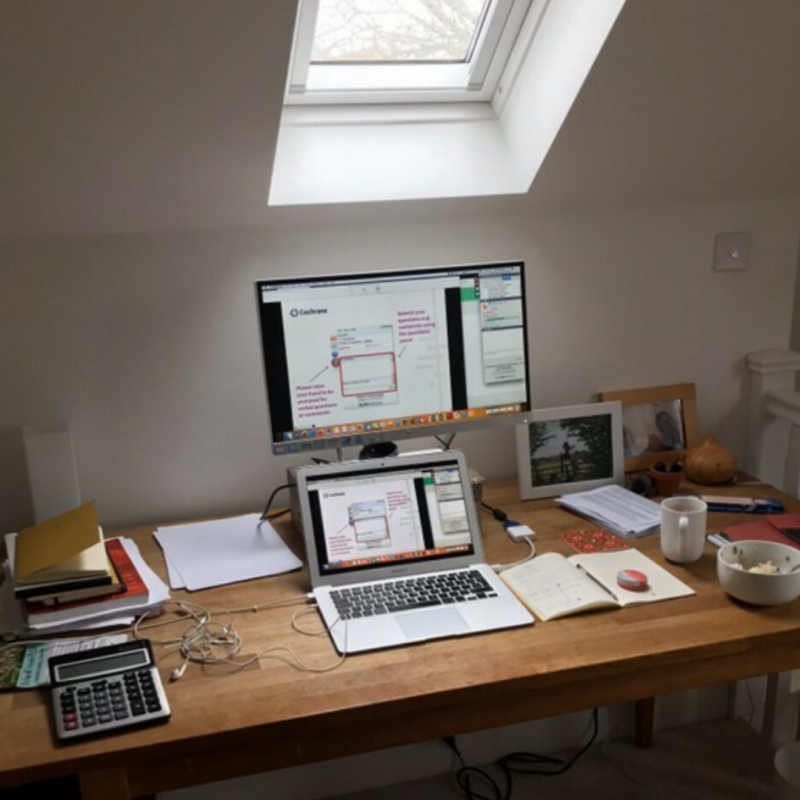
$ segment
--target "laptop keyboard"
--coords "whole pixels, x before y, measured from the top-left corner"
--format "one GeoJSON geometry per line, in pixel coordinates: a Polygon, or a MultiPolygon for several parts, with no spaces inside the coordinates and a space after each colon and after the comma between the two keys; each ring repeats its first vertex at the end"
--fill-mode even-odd
{"type": "Polygon", "coordinates": [[[419,576],[387,582],[330,590],[330,596],[342,620],[359,618],[493,597],[498,595],[478,570],[471,570],[433,575],[419,576]]]}

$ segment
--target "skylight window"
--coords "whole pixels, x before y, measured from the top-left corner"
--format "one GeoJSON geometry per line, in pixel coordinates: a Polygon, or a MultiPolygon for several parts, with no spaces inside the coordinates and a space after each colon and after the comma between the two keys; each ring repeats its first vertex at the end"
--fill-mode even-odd
{"type": "Polygon", "coordinates": [[[411,3],[386,0],[376,2],[354,1],[342,3],[337,0],[320,0],[311,58],[312,64],[325,64],[349,62],[372,63],[403,62],[462,62],[467,61],[481,23],[489,4],[488,0],[462,0],[456,3],[424,2],[417,0],[411,3]]]}
{"type": "Polygon", "coordinates": [[[529,188],[620,13],[627,0],[300,0],[290,71],[270,184],[269,205],[348,203],[524,194],[529,188]]]}
{"type": "Polygon", "coordinates": [[[301,0],[286,102],[290,104],[317,104],[470,101],[490,101],[532,0],[301,0]]]}

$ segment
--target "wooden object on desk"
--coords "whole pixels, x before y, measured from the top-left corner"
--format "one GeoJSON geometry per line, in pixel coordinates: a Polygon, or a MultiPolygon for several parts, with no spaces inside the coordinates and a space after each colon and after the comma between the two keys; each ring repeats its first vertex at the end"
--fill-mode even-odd
{"type": "Polygon", "coordinates": [[[696,403],[696,389],[693,383],[666,386],[650,387],[628,390],[599,392],[598,399],[603,402],[620,401],[623,405],[623,426],[625,422],[625,407],[643,406],[676,402],[680,404],[680,413],[683,438],[686,448],[677,450],[648,450],[636,455],[626,455],[625,460],[625,473],[646,469],[659,461],[671,462],[681,458],[686,454],[686,449],[695,446],[699,440],[696,403]]]}
{"type": "MultiPolygon", "coordinates": [[[[524,628],[350,656],[339,669],[321,674],[303,673],[270,656],[238,674],[191,664],[180,682],[168,683],[169,672],[181,662],[178,654],[155,649],[173,713],[169,724],[67,745],[55,744],[47,692],[0,694],[0,787],[68,774],[80,774],[84,797],[121,800],[218,780],[460,734],[623,702],[637,702],[638,717],[646,723],[653,696],[788,670],[800,666],[800,601],[758,612],[732,601],[717,585],[714,547],[709,544],[699,562],[667,567],[696,590],[697,595],[654,604],[576,615],[524,628]]],[[[333,663],[337,657],[327,637],[306,638],[291,630],[292,607],[238,615],[234,621],[244,640],[244,656],[276,644],[290,646],[303,660],[320,666],[333,663]]],[[[558,533],[592,525],[562,510],[551,499],[519,503],[516,481],[485,487],[486,501],[536,530],[539,551],[571,552],[558,533]]],[[[174,592],[176,597],[219,608],[259,604],[309,591],[304,571],[189,594],[174,592]]],[[[509,563],[521,557],[521,546],[511,542],[491,515],[482,514],[483,534],[490,563],[509,563]]],[[[164,563],[149,527],[125,532],[137,541],[145,558],[164,577],[164,563]]],[[[800,512],[800,504],[769,486],[746,486],[739,494],[781,497],[791,511],[800,512]]],[[[655,535],[635,542],[635,546],[664,566],[655,535]]],[[[710,514],[711,529],[746,520],[742,514],[710,514]]],[[[299,556],[301,543],[287,522],[276,526],[299,556]]],[[[720,492],[737,493],[736,487],[721,487],[720,492]]]]}

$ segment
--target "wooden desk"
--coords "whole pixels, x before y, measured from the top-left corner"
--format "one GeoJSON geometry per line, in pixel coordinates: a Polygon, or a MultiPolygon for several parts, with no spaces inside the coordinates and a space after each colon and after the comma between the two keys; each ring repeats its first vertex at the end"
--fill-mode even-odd
{"type": "MultiPolygon", "coordinates": [[[[308,674],[270,657],[237,674],[191,665],[180,682],[168,684],[168,674],[180,661],[177,654],[164,655],[160,664],[173,714],[169,724],[71,745],[55,744],[47,692],[19,692],[0,695],[0,787],[78,773],[85,798],[126,798],[488,728],[792,669],[800,666],[800,603],[760,610],[733,602],[717,586],[714,548],[709,545],[699,563],[668,568],[698,591],[696,596],[621,610],[595,612],[515,630],[429,643],[348,658],[340,668],[325,674],[308,674]]],[[[292,607],[236,616],[246,655],[272,644],[288,644],[304,659],[322,666],[336,659],[327,637],[307,638],[291,630],[292,607]]],[[[485,499],[537,530],[540,551],[554,549],[569,553],[556,534],[589,525],[556,507],[552,501],[518,502],[516,482],[486,488],[485,499]]],[[[208,606],[233,607],[304,593],[309,589],[305,573],[296,573],[188,595],[174,594],[208,606]]],[[[490,562],[510,562],[520,557],[523,547],[509,542],[496,521],[484,512],[481,519],[490,562]]],[[[145,557],[164,575],[163,560],[148,527],[126,532],[138,541],[145,557]]],[[[661,564],[657,536],[650,536],[636,545],[661,564]]],[[[736,514],[711,516],[709,529],[749,519],[736,514]]],[[[766,485],[740,491],[761,496],[780,495],[766,485]]],[[[280,527],[291,547],[300,547],[287,522],[280,527]]],[[[800,512],[800,503],[783,495],[787,507],[800,512]]]]}

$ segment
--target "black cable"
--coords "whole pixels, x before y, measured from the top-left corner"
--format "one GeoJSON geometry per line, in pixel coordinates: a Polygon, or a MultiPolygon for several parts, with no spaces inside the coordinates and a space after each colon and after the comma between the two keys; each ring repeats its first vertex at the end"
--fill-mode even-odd
{"type": "Polygon", "coordinates": [[[288,513],[289,509],[284,509],[273,514],[274,515],[269,516],[269,510],[274,499],[278,492],[284,489],[291,488],[294,484],[284,484],[274,489],[270,496],[262,513],[260,518],[262,521],[274,519],[284,514],[288,513]]]}
{"type": "Polygon", "coordinates": [[[489,511],[494,517],[496,519],[501,522],[506,522],[508,519],[508,514],[501,509],[490,506],[485,501],[481,500],[482,507],[489,511]]]}
{"type": "Polygon", "coordinates": [[[505,791],[501,790],[496,781],[485,771],[479,768],[467,766],[453,736],[443,738],[443,741],[454,751],[461,765],[456,774],[456,780],[459,787],[464,793],[468,800],[509,800],[511,787],[508,780],[505,791]],[[490,787],[491,794],[487,795],[479,792],[473,785],[474,778],[490,787]]]}
{"type": "Polygon", "coordinates": [[[456,434],[452,432],[446,440],[439,435],[434,435],[434,438],[443,446],[443,450],[447,450],[451,449],[452,443],[454,441],[456,434]]]}
{"type": "Polygon", "coordinates": [[[589,741],[568,759],[557,758],[533,753],[518,752],[509,754],[499,759],[495,764],[502,770],[504,787],[483,769],[467,766],[455,742],[455,737],[447,737],[443,740],[456,754],[462,766],[456,773],[457,784],[468,800],[510,800],[513,786],[513,778],[515,774],[553,776],[564,774],[568,770],[583,756],[596,740],[599,731],[598,708],[592,710],[593,731],[589,741]],[[476,779],[488,786],[491,794],[484,794],[476,789],[474,783],[476,779]]]}
{"type": "Polygon", "coordinates": [[[507,774],[516,773],[521,774],[550,776],[561,775],[573,766],[595,741],[599,732],[598,710],[596,707],[593,711],[593,732],[588,742],[570,758],[565,760],[531,753],[512,753],[501,758],[498,763],[507,774]],[[548,764],[554,765],[552,769],[537,769],[537,765],[548,764]]]}

